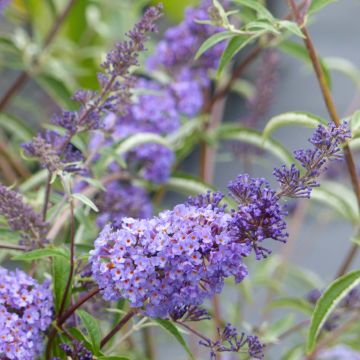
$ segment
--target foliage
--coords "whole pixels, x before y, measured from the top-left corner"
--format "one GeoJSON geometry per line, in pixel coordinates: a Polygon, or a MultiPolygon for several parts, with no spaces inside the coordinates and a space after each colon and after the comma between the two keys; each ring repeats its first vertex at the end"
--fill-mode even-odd
{"type": "MultiPolygon", "coordinates": [[[[13,359],[161,359],[160,350],[168,356],[177,342],[183,357],[219,359],[222,352],[235,352],[238,359],[324,359],[334,356],[359,356],[360,312],[359,270],[350,271],[359,245],[359,219],[360,189],[357,166],[360,132],[360,109],[354,109],[344,120],[339,118],[330,90],[333,72],[338,72],[350,79],[359,91],[360,71],[349,60],[339,57],[319,58],[307,28],[321,11],[335,0],[289,1],[289,14],[282,19],[275,16],[265,0],[240,0],[164,1],[164,10],[158,1],[68,0],[0,0],[0,66],[6,79],[0,102],[0,274],[0,319],[4,325],[0,330],[0,358],[13,359]],[[348,243],[343,235],[344,246],[351,245],[334,280],[322,279],[309,269],[295,266],[288,257],[294,242],[298,242],[297,228],[305,227],[308,213],[313,223],[320,226],[343,223],[353,231],[348,243]],[[276,88],[280,52],[304,62],[315,75],[328,110],[328,117],[287,109],[275,116],[269,115],[276,88]],[[278,133],[295,130],[313,131],[306,148],[292,151],[278,139],[278,133]],[[238,176],[228,182],[228,194],[217,190],[215,177],[222,168],[222,161],[231,161],[238,176]],[[227,98],[245,102],[246,111],[234,123],[235,110],[227,98]],[[235,169],[240,162],[249,172],[265,174],[258,178],[235,169]],[[198,154],[198,171],[187,170],[198,154]],[[246,71],[250,64],[257,70],[255,80],[246,71]],[[252,308],[261,316],[249,319],[252,308]],[[273,172],[272,180],[265,180],[270,168],[273,172]],[[176,343],[163,343],[162,336],[176,343]],[[270,245],[273,239],[281,246],[270,245]]],[[[317,230],[311,230],[311,242],[319,241],[317,230]]],[[[323,253],[311,254],[323,262],[323,253]]]]}

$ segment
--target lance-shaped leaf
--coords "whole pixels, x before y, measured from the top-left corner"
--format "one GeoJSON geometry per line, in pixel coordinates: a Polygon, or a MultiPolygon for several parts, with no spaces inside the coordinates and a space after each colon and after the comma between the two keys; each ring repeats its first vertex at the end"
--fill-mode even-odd
{"type": "Polygon", "coordinates": [[[312,15],[313,14],[319,11],[326,6],[336,1],[337,0],[312,0],[311,4],[308,10],[308,14],[312,15]]]}
{"type": "Polygon", "coordinates": [[[77,313],[78,314],[80,318],[82,323],[86,330],[94,351],[96,353],[98,353],[100,349],[101,335],[99,324],[97,320],[92,316],[90,314],[83,310],[78,310],[77,313]]]}
{"type": "Polygon", "coordinates": [[[302,112],[288,112],[273,117],[268,121],[263,131],[264,138],[268,138],[273,132],[279,128],[286,126],[302,126],[312,128],[316,128],[320,124],[327,125],[325,120],[310,113],[302,112]]]}
{"type": "Polygon", "coordinates": [[[195,60],[201,57],[202,53],[203,54],[209,49],[214,46],[218,43],[227,39],[229,39],[235,36],[235,34],[231,32],[227,31],[223,31],[225,32],[220,32],[216,33],[204,41],[202,45],[200,47],[195,56],[195,60]]]}
{"type": "Polygon", "coordinates": [[[275,156],[283,162],[287,164],[291,164],[294,163],[294,159],[288,150],[278,142],[271,138],[264,139],[262,133],[253,129],[243,128],[236,125],[223,125],[217,130],[216,137],[221,140],[229,140],[238,141],[250,144],[258,147],[266,151],[275,156]]]}
{"type": "Polygon", "coordinates": [[[251,10],[255,10],[259,16],[259,18],[264,18],[271,21],[272,20],[274,19],[273,15],[267,10],[265,6],[260,3],[260,2],[252,0],[232,0],[235,2],[239,4],[247,7],[253,9],[251,10]]]}
{"type": "Polygon", "coordinates": [[[37,249],[32,251],[17,255],[18,256],[13,257],[13,260],[18,261],[31,261],[40,259],[46,257],[61,257],[65,259],[67,259],[69,256],[67,251],[63,249],[59,248],[45,248],[41,249],[37,249]]]}
{"type": "Polygon", "coordinates": [[[191,352],[187,344],[180,333],[176,326],[170,321],[161,319],[155,319],[156,323],[157,323],[163,328],[171,334],[181,345],[185,350],[189,356],[192,360],[195,360],[195,358],[191,352]]]}
{"type": "Polygon", "coordinates": [[[317,302],[312,317],[307,339],[307,353],[309,354],[315,349],[317,337],[323,325],[329,317],[334,309],[347,294],[354,288],[360,284],[360,270],[356,270],[345,275],[337,279],[329,285],[317,302]]]}

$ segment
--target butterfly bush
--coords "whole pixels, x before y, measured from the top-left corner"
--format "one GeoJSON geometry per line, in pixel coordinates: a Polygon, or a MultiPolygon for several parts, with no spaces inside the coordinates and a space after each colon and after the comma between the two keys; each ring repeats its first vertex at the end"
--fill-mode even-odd
{"type": "MultiPolygon", "coordinates": [[[[0,213],[12,232],[20,232],[19,246],[1,245],[4,249],[25,251],[17,260],[33,261],[28,274],[20,270],[12,272],[0,266],[0,360],[10,360],[112,358],[117,342],[106,348],[108,343],[132,318],[143,318],[128,329],[121,341],[127,339],[140,329],[148,336],[144,329],[156,321],[184,343],[175,325],[183,328],[200,339],[199,344],[209,351],[211,359],[217,359],[217,353],[238,353],[241,358],[264,359],[267,342],[271,345],[293,330],[289,330],[273,341],[267,340],[266,323],[246,334],[220,318],[216,295],[222,293],[226,280],[241,284],[254,271],[248,264],[251,258],[261,261],[270,256],[269,240],[284,244],[289,236],[287,228],[288,199],[311,198],[313,189],[320,186],[319,179],[332,161],[343,159],[343,147],[348,145],[351,134],[348,122],[319,124],[309,139],[310,147],[294,151],[294,163],[274,168],[272,180],[243,173],[228,182],[228,196],[214,190],[198,194],[169,209],[162,209],[161,198],[169,178],[178,165],[177,153],[166,143],[197,117],[211,117],[210,106],[224,90],[231,91],[236,79],[234,74],[225,86],[213,76],[227,53],[242,36],[253,36],[254,29],[267,32],[260,42],[273,40],[285,24],[277,21],[274,32],[266,21],[270,15],[257,3],[242,3],[241,11],[249,5],[245,19],[256,15],[262,20],[240,32],[230,20],[238,12],[231,11],[230,1],[203,0],[197,7],[188,7],[181,23],[166,30],[144,65],[145,74],[135,72],[150,34],[157,32],[156,22],[162,15],[162,5],[147,8],[142,18],[106,56],[98,76],[99,90],[78,90],[72,99],[78,106],[78,110],[61,110],[50,119],[51,127],[39,133],[22,147],[24,158],[38,162],[47,175],[46,188],[39,192],[42,175],[29,185],[40,195],[29,203],[16,191],[0,184],[0,213]],[[213,319],[216,329],[215,338],[209,338],[190,323],[213,319]],[[53,284],[47,279],[40,285],[34,277],[47,265],[40,260],[45,257],[50,257],[53,284]],[[105,336],[103,324],[110,316],[101,316],[115,305],[117,313],[128,310],[119,320],[111,314],[114,327],[105,336]],[[206,41],[213,36],[222,38],[195,60],[196,53],[206,41]],[[121,145],[135,138],[151,140],[137,143],[121,152],[121,145]],[[208,311],[202,306],[214,298],[213,311],[208,311]],[[42,195],[45,199],[40,212],[39,199],[42,195]],[[92,219],[98,231],[94,234],[91,224],[92,219]],[[69,227],[61,230],[68,219],[69,227]],[[98,212],[95,216],[88,209],[98,212]]],[[[279,59],[274,49],[266,49],[253,93],[246,101],[248,116],[241,119],[244,125],[254,128],[270,107],[279,59]]],[[[341,324],[359,310],[360,292],[353,288],[324,322],[320,336],[340,328],[341,324]]],[[[355,358],[358,354],[345,347],[327,345],[309,356],[355,358]]],[[[218,133],[208,122],[200,126],[201,156],[218,133]]],[[[315,307],[324,291],[315,288],[298,306],[315,307]]],[[[302,31],[287,21],[288,31],[302,31]]],[[[154,358],[149,345],[146,356],[154,358]]],[[[239,148],[242,155],[250,150],[239,148]]]]}
{"type": "Polygon", "coordinates": [[[251,178],[246,174],[229,183],[230,194],[240,205],[229,213],[225,211],[226,207],[219,204],[224,196],[220,193],[201,195],[185,204],[175,206],[173,210],[167,210],[148,220],[125,218],[114,229],[109,225],[105,226],[95,243],[95,249],[90,252],[93,275],[106,300],[115,300],[123,297],[129,300],[132,307],[144,307],[144,313],[150,316],[165,317],[178,307],[193,305],[201,305],[205,299],[221,292],[226,277],[233,276],[236,282],[240,282],[249,274],[243,260],[254,250],[257,260],[266,257],[271,251],[261,245],[267,238],[286,243],[287,235],[285,217],[287,213],[279,200],[284,196],[292,197],[295,192],[303,191],[305,183],[309,194],[313,186],[319,186],[315,181],[328,160],[339,159],[340,146],[351,134],[344,123],[340,128],[319,126],[309,141],[314,147],[313,149],[294,151],[298,158],[303,158],[301,154],[305,154],[308,162],[301,162],[306,171],[302,176],[294,164],[291,168],[298,175],[290,183],[278,174],[280,170],[275,169],[275,176],[281,187],[280,192],[276,192],[264,178],[251,178]]]}
{"type": "Polygon", "coordinates": [[[51,323],[53,314],[53,304],[52,293],[49,280],[41,284],[22,271],[18,270],[11,272],[0,266],[0,320],[1,324],[0,333],[0,358],[9,359],[17,359],[32,360],[38,357],[42,352],[45,332],[51,323]]]}

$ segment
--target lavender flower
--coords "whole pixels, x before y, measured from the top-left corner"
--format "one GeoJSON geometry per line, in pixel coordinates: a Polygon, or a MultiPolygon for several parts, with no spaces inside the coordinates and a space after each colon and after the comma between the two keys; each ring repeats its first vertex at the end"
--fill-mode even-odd
{"type": "Polygon", "coordinates": [[[205,75],[208,69],[216,69],[219,59],[224,48],[224,44],[218,44],[209,50],[195,63],[193,59],[201,44],[209,37],[215,33],[224,30],[210,25],[198,24],[195,20],[209,20],[208,8],[213,4],[210,0],[203,0],[197,8],[190,7],[186,9],[184,21],[178,25],[169,29],[165,32],[164,37],[159,43],[153,56],[149,59],[148,64],[149,69],[161,68],[173,74],[184,66],[193,68],[193,75],[197,76],[201,78],[205,75]]]}
{"type": "Polygon", "coordinates": [[[271,189],[269,184],[265,179],[259,178],[251,178],[247,174],[243,175],[239,175],[235,181],[229,183],[230,195],[239,203],[238,210],[233,212],[233,217],[231,227],[231,233],[234,238],[243,243],[245,243],[254,248],[257,259],[267,256],[271,251],[259,245],[259,243],[269,238],[282,242],[286,242],[287,237],[285,217],[287,214],[282,205],[279,204],[279,200],[275,191],[271,189]]]}
{"type": "Polygon", "coordinates": [[[320,124],[309,141],[314,147],[313,149],[297,150],[294,153],[296,158],[305,169],[305,174],[302,175],[295,165],[292,165],[290,169],[285,166],[274,169],[274,176],[279,183],[281,188],[280,196],[284,196],[296,198],[306,197],[310,198],[312,188],[319,186],[316,179],[322,171],[326,169],[326,163],[330,160],[337,160],[342,158],[340,145],[346,142],[347,138],[351,138],[351,134],[347,126],[346,122],[337,127],[333,124],[330,124],[326,127],[320,124]]]}
{"type": "Polygon", "coordinates": [[[250,111],[249,116],[245,120],[246,123],[255,127],[256,123],[269,111],[272,101],[275,87],[277,80],[277,71],[279,60],[278,55],[274,49],[266,50],[262,58],[262,62],[255,84],[255,93],[253,97],[248,101],[248,107],[250,111]]]}
{"type": "Polygon", "coordinates": [[[115,228],[121,227],[121,218],[130,216],[136,218],[142,219],[149,218],[152,214],[152,205],[150,200],[144,189],[140,188],[128,183],[113,181],[106,186],[106,192],[101,195],[97,202],[97,205],[100,211],[100,214],[97,219],[97,226],[101,228],[105,226],[110,221],[115,228]]]}
{"type": "Polygon", "coordinates": [[[347,346],[342,345],[338,345],[334,347],[333,348],[324,350],[319,353],[319,359],[322,360],[360,360],[360,352],[354,350],[347,346]]]}
{"type": "Polygon", "coordinates": [[[27,143],[22,146],[25,151],[25,155],[33,157],[38,158],[40,162],[43,167],[48,169],[52,173],[63,170],[63,165],[57,151],[56,147],[45,139],[41,134],[37,135],[31,142],[27,143]]]}
{"type": "Polygon", "coordinates": [[[142,169],[143,178],[154,183],[160,184],[166,182],[170,175],[172,166],[175,160],[175,155],[170,149],[162,145],[153,143],[155,144],[145,144],[137,147],[126,155],[126,159],[129,165],[130,172],[132,170],[142,169]]]}
{"type": "Polygon", "coordinates": [[[0,0],[0,17],[3,13],[3,12],[5,9],[9,4],[11,0],[0,0]]]}
{"type": "Polygon", "coordinates": [[[52,293],[49,287],[50,283],[46,282],[41,285],[35,280],[21,271],[10,272],[4,268],[0,267],[0,321],[2,325],[0,328],[0,359],[31,360],[36,358],[41,354],[43,347],[43,334],[51,323],[52,319],[52,293]]]}
{"type": "Polygon", "coordinates": [[[42,219],[40,214],[39,214],[29,205],[24,202],[20,194],[0,184],[0,213],[6,218],[11,230],[21,232],[22,242],[33,246],[36,242],[38,244],[45,240],[47,225],[42,219]]]}
{"type": "Polygon", "coordinates": [[[30,143],[24,145],[25,150],[28,155],[38,157],[42,165],[47,168],[52,172],[59,170],[63,170],[61,158],[67,150],[73,136],[77,133],[84,130],[95,130],[103,127],[103,119],[109,114],[113,113],[125,115],[129,109],[131,102],[131,91],[135,84],[135,79],[130,73],[130,67],[138,64],[138,60],[139,52],[145,50],[144,44],[148,37],[148,33],[156,31],[156,27],[154,23],[161,15],[162,5],[149,8],[145,13],[143,17],[126,36],[128,40],[116,44],[114,49],[108,53],[106,60],[102,65],[104,69],[104,73],[98,74],[98,80],[101,88],[100,92],[80,90],[74,95],[73,99],[81,104],[79,111],[64,111],[53,118],[52,123],[66,130],[65,136],[61,136],[56,133],[58,140],[56,146],[46,140],[46,134],[39,135],[30,143]]]}
{"type": "Polygon", "coordinates": [[[225,277],[233,276],[238,283],[247,275],[247,270],[241,259],[251,251],[247,245],[234,242],[230,236],[228,227],[231,221],[231,215],[225,213],[220,209],[211,209],[211,206],[200,208],[188,205],[178,205],[171,211],[164,211],[160,215],[149,220],[139,220],[123,218],[120,230],[114,230],[109,226],[105,227],[95,242],[95,249],[91,251],[90,261],[94,277],[106,300],[115,300],[123,297],[129,300],[132,307],[144,307],[145,314],[156,317],[166,317],[169,313],[182,306],[199,305],[207,298],[221,291],[225,277]]]}
{"type": "Polygon", "coordinates": [[[258,337],[254,336],[247,336],[242,332],[239,336],[236,328],[232,327],[231,324],[227,324],[223,330],[218,329],[218,340],[214,341],[209,339],[206,341],[202,339],[199,343],[204,346],[210,349],[210,359],[216,359],[216,352],[234,352],[238,353],[241,352],[246,353],[253,358],[258,359],[264,359],[264,350],[265,346],[259,342],[258,337]]]}
{"type": "Polygon", "coordinates": [[[85,360],[91,360],[93,359],[93,355],[91,351],[86,348],[83,343],[83,342],[77,340],[73,340],[71,344],[60,344],[60,348],[64,351],[66,355],[72,359],[85,360]]]}

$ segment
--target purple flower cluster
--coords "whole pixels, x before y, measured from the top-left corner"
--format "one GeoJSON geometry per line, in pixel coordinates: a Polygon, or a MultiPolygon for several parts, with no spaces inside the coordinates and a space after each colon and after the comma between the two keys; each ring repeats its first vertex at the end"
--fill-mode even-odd
{"type": "Polygon", "coordinates": [[[221,352],[237,352],[247,353],[251,358],[256,359],[264,359],[264,350],[265,346],[261,344],[257,336],[246,336],[243,332],[239,335],[236,329],[230,325],[232,324],[227,324],[223,330],[218,329],[218,340],[214,341],[208,339],[206,342],[205,339],[200,341],[199,343],[204,346],[210,349],[210,359],[216,359],[216,353],[221,352]]]}
{"type": "Polygon", "coordinates": [[[208,0],[203,0],[199,6],[195,8],[191,7],[187,8],[185,14],[184,21],[178,25],[169,29],[165,32],[164,37],[159,43],[153,56],[148,60],[148,69],[162,69],[172,74],[177,80],[186,79],[190,80],[196,78],[200,80],[200,86],[209,82],[207,73],[208,69],[217,69],[219,59],[224,49],[224,44],[222,43],[216,45],[207,51],[198,61],[194,62],[194,56],[201,45],[206,39],[224,29],[198,23],[197,20],[210,20],[209,10],[212,8],[212,1],[208,0]],[[188,70],[191,70],[191,77],[189,77],[188,70]]]}
{"type": "Polygon", "coordinates": [[[104,119],[109,114],[123,115],[127,113],[131,104],[131,91],[136,83],[135,79],[130,73],[130,67],[138,64],[139,52],[145,50],[144,44],[148,37],[148,33],[156,31],[154,23],[161,15],[162,6],[158,5],[147,10],[142,18],[127,35],[128,40],[116,44],[114,49],[107,56],[106,60],[102,65],[105,72],[97,74],[100,87],[100,91],[80,90],[72,98],[80,104],[80,109],[76,111],[63,111],[52,119],[53,124],[65,130],[65,136],[56,131],[41,133],[29,143],[24,145],[25,150],[28,155],[38,157],[42,165],[52,172],[60,170],[74,171],[74,167],[63,168],[62,163],[70,160],[81,161],[82,157],[79,151],[74,151],[71,141],[74,135],[85,130],[94,130],[103,128],[104,119]]]}
{"type": "Polygon", "coordinates": [[[178,205],[171,211],[163,211],[160,215],[149,220],[137,220],[130,218],[123,218],[121,228],[114,230],[109,226],[105,227],[95,242],[95,249],[91,251],[90,261],[94,278],[107,300],[115,300],[123,297],[129,300],[132,307],[143,307],[147,315],[157,317],[165,317],[176,308],[189,305],[199,305],[207,298],[221,291],[225,277],[233,276],[238,283],[247,275],[247,270],[243,262],[243,256],[247,256],[251,249],[245,244],[234,242],[228,232],[232,217],[221,210],[209,207],[197,207],[189,205],[178,205]]]}
{"type": "Polygon", "coordinates": [[[91,360],[94,358],[92,352],[85,347],[83,343],[83,342],[75,340],[70,344],[60,344],[60,348],[64,351],[67,356],[72,359],[85,360],[91,360]]]}
{"type": "Polygon", "coordinates": [[[32,278],[21,271],[10,272],[4,268],[0,267],[0,359],[23,360],[32,360],[39,356],[43,348],[43,334],[51,323],[52,319],[52,293],[49,287],[49,282],[45,282],[41,286],[32,278]]]}
{"type": "Polygon", "coordinates": [[[270,238],[282,242],[286,242],[287,237],[285,217],[287,214],[283,206],[279,204],[279,200],[274,190],[272,190],[269,184],[265,179],[259,178],[251,178],[246,174],[244,175],[239,175],[235,181],[229,183],[229,189],[232,196],[239,204],[237,211],[233,212],[231,231],[232,237],[243,243],[245,243],[254,248],[257,259],[268,256],[266,255],[271,252],[258,243],[270,238]]]}
{"type": "MultiPolygon", "coordinates": [[[[160,83],[154,80],[138,79],[135,86],[136,101],[129,107],[127,112],[116,117],[110,129],[105,129],[107,138],[101,140],[105,146],[111,146],[128,136],[142,132],[149,132],[165,136],[177,130],[182,116],[192,117],[199,113],[204,103],[203,95],[205,88],[209,86],[208,70],[217,68],[218,57],[223,49],[222,43],[209,50],[198,62],[193,60],[199,46],[209,36],[220,30],[212,26],[196,24],[195,20],[209,19],[207,11],[212,2],[204,0],[198,8],[187,8],[184,21],[178,26],[168,29],[148,63],[148,70],[160,70],[165,72],[170,80],[166,83],[160,83]]],[[[175,159],[174,152],[163,145],[152,143],[140,145],[125,155],[125,159],[128,165],[127,169],[132,173],[140,172],[143,178],[154,183],[159,184],[166,182],[170,175],[175,159]]],[[[135,195],[133,202],[138,203],[136,193],[130,192],[128,202],[135,195]]],[[[112,164],[111,169],[119,170],[119,166],[112,164]]],[[[115,213],[108,219],[117,217],[119,213],[115,213]]],[[[95,140],[99,142],[99,136],[95,135],[95,140]]],[[[134,216],[128,212],[127,216],[134,216]]]]}
{"type": "Polygon", "coordinates": [[[313,145],[313,149],[299,150],[294,151],[295,157],[306,171],[303,175],[294,164],[290,168],[284,167],[274,169],[274,176],[280,185],[281,189],[279,196],[285,196],[295,198],[310,198],[312,188],[319,186],[316,179],[326,167],[326,163],[330,160],[337,160],[342,158],[340,145],[345,143],[347,139],[351,138],[351,134],[346,122],[337,127],[331,123],[326,127],[320,124],[309,141],[313,145]]]}
{"type": "Polygon", "coordinates": [[[0,184],[0,214],[5,217],[11,230],[20,232],[24,244],[33,246],[36,244],[42,243],[45,239],[46,235],[47,225],[42,219],[41,215],[36,212],[32,207],[24,202],[21,196],[18,192],[11,190],[0,184]]]}
{"type": "Polygon", "coordinates": [[[151,217],[152,213],[152,205],[150,200],[144,189],[133,185],[129,183],[113,181],[106,186],[106,190],[100,197],[97,202],[97,205],[100,211],[100,214],[97,218],[97,226],[100,228],[104,227],[107,223],[111,222],[113,227],[117,228],[121,227],[121,218],[129,216],[136,218],[143,219],[151,217]]]}
{"type": "Polygon", "coordinates": [[[11,0],[0,0],[0,16],[2,15],[4,10],[9,4],[11,0]]]}
{"type": "Polygon", "coordinates": [[[276,51],[272,49],[267,49],[262,58],[262,62],[261,67],[255,83],[255,92],[253,97],[249,99],[248,103],[248,107],[250,111],[249,117],[245,119],[245,123],[253,126],[251,127],[256,127],[257,122],[269,111],[273,99],[274,91],[277,81],[277,72],[279,60],[279,57],[276,51]]]}

